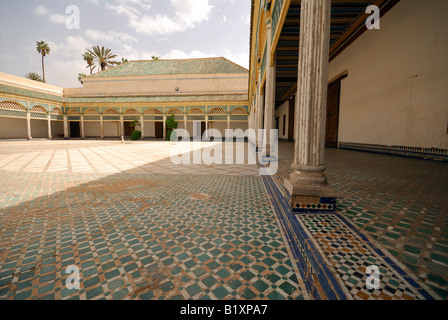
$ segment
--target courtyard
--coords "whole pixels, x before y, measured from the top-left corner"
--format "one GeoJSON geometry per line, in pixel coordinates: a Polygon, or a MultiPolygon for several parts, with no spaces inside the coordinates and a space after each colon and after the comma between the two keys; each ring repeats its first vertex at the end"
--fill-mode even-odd
{"type": "MultiPolygon", "coordinates": [[[[114,299],[212,300],[243,299],[295,300],[310,299],[448,299],[448,167],[446,163],[332,149],[325,150],[329,183],[338,190],[338,209],[335,215],[308,215],[292,216],[282,205],[287,197],[281,183],[290,174],[294,144],[279,142],[279,171],[274,176],[260,176],[258,165],[252,164],[232,165],[172,165],[169,153],[176,143],[158,141],[132,142],[85,140],[0,141],[0,299],[114,299]],[[365,289],[367,265],[378,265],[381,272],[381,289],[369,291],[365,289]],[[71,291],[66,286],[68,266],[77,266],[80,272],[80,289],[71,291]]],[[[203,142],[201,149],[211,145],[203,142]]]]}

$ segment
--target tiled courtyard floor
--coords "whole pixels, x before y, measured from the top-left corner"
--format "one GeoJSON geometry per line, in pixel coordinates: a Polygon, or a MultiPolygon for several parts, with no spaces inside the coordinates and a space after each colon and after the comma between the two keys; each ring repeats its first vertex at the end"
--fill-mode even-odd
{"type": "MultiPolygon", "coordinates": [[[[163,142],[122,143],[113,141],[34,141],[30,142],[0,142],[0,299],[306,299],[312,298],[290,249],[280,221],[270,202],[270,196],[256,165],[173,165],[169,158],[171,143],[163,142]],[[69,290],[65,287],[66,269],[71,264],[80,268],[81,290],[69,290]]],[[[328,179],[340,192],[338,216],[299,217],[300,222],[344,288],[349,299],[421,298],[416,291],[409,290],[401,283],[402,275],[386,274],[394,294],[368,293],[359,288],[364,277],[345,262],[344,250],[352,244],[337,243],[327,231],[344,232],[349,240],[354,231],[347,232],[345,220],[386,250],[431,293],[436,293],[439,298],[447,299],[448,220],[448,164],[338,150],[327,150],[328,179]]],[[[278,181],[287,176],[293,150],[293,144],[281,143],[278,181]]],[[[368,257],[364,241],[357,241],[368,257]]],[[[354,255],[359,251],[353,249],[346,253],[354,255]]]]}
{"type": "Polygon", "coordinates": [[[0,145],[0,182],[0,299],[270,299],[302,299],[307,297],[291,261],[256,165],[228,166],[173,166],[168,157],[170,143],[162,142],[140,143],[94,142],[68,143],[64,141],[50,142],[21,142],[14,148],[15,143],[0,145]],[[69,290],[65,287],[66,267],[72,265],[79,267],[81,281],[80,290],[69,290]]]}
{"type": "MultiPolygon", "coordinates": [[[[448,164],[439,162],[333,149],[326,149],[327,174],[330,184],[338,190],[338,214],[379,247],[385,248],[388,255],[403,265],[406,272],[416,278],[440,298],[448,300],[448,164]]],[[[343,276],[347,288],[353,287],[354,297],[358,294],[360,278],[353,277],[353,266],[344,265],[343,260],[367,260],[362,248],[359,253],[352,248],[353,243],[335,244],[335,240],[340,240],[340,233],[334,239],[322,231],[322,227],[330,227],[331,231],[338,231],[346,235],[353,232],[337,217],[322,217],[304,216],[299,219],[328,257],[343,276]],[[348,246],[350,250],[340,250],[348,246]]],[[[277,180],[282,181],[288,176],[292,162],[291,143],[280,143],[280,167],[277,180]]]]}

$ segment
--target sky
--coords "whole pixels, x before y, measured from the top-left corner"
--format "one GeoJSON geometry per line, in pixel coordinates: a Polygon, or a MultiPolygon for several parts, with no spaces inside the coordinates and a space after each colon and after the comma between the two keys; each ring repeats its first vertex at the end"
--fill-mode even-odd
{"type": "Polygon", "coordinates": [[[50,45],[51,53],[45,59],[45,74],[47,83],[67,88],[81,86],[78,80],[78,73],[90,74],[82,55],[85,51],[95,45],[103,46],[111,49],[119,61],[123,58],[130,60],[148,60],[155,56],[165,59],[178,59],[216,57],[224,57],[246,68],[249,64],[250,0],[18,0],[0,0],[0,71],[22,77],[29,72],[42,74],[41,57],[36,50],[36,41],[45,41],[50,45]]]}

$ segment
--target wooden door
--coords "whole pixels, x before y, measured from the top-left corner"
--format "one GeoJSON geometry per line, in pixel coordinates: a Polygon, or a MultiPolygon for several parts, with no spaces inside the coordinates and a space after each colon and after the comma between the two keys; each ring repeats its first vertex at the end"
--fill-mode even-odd
{"type": "Polygon", "coordinates": [[[340,94],[341,82],[342,81],[338,80],[329,85],[328,91],[327,112],[326,135],[326,147],[338,147],[338,140],[339,120],[340,98],[340,94]]]}
{"type": "Polygon", "coordinates": [[[129,122],[125,122],[124,124],[125,136],[131,136],[134,131],[135,131],[135,127],[131,127],[131,123],[129,122]]]}
{"type": "Polygon", "coordinates": [[[201,136],[202,138],[206,130],[206,124],[205,122],[201,122],[201,136]]]}
{"type": "Polygon", "coordinates": [[[158,139],[163,139],[163,122],[155,122],[155,138],[158,139]]]}
{"type": "Polygon", "coordinates": [[[78,122],[70,122],[70,137],[73,138],[80,138],[80,123],[78,122]]]}

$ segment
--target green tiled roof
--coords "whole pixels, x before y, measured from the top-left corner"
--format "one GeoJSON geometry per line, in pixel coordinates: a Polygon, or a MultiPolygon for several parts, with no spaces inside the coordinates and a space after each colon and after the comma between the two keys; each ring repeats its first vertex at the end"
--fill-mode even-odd
{"type": "Polygon", "coordinates": [[[203,95],[183,96],[179,95],[169,96],[136,96],[114,97],[66,97],[64,102],[71,103],[120,103],[143,102],[173,102],[196,101],[211,101],[209,102],[218,101],[247,101],[248,99],[247,94],[236,94],[232,95],[203,95]]]}
{"type": "Polygon", "coordinates": [[[48,94],[32,90],[30,90],[13,86],[6,85],[4,84],[0,84],[0,92],[19,95],[38,99],[43,99],[62,103],[63,99],[62,95],[60,95],[48,94]]]}
{"type": "Polygon", "coordinates": [[[174,60],[158,60],[136,61],[131,61],[88,77],[87,78],[109,77],[132,76],[164,75],[187,74],[247,74],[248,70],[231,62],[224,58],[209,58],[205,59],[196,59],[174,60]]]}

